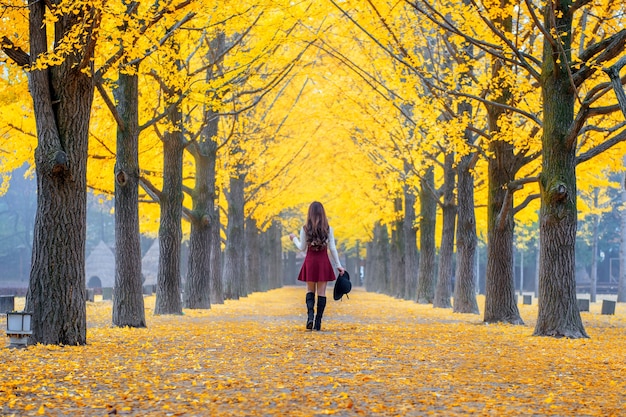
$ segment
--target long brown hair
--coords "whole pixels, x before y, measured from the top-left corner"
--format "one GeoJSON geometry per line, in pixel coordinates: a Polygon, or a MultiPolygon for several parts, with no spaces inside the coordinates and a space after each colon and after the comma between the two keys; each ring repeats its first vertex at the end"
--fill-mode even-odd
{"type": "Polygon", "coordinates": [[[322,250],[327,246],[329,237],[329,226],[323,205],[320,202],[314,201],[309,207],[307,219],[304,229],[306,236],[307,247],[308,246],[315,250],[322,250]]]}

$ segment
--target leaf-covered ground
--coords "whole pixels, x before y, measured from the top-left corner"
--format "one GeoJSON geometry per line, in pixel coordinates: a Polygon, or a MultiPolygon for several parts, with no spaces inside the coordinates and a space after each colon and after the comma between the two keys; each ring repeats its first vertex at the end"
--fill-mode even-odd
{"type": "Polygon", "coordinates": [[[25,349],[0,348],[0,415],[93,416],[121,415],[134,416],[312,416],[316,415],[365,416],[483,415],[488,416],[621,416],[626,411],[626,305],[618,304],[615,316],[600,315],[600,303],[592,304],[590,313],[581,313],[591,339],[575,340],[532,337],[537,305],[520,306],[526,326],[483,325],[480,316],[461,314],[354,289],[349,300],[335,303],[330,296],[321,333],[305,331],[304,287],[287,287],[216,305],[205,311],[186,310],[184,316],[153,316],[154,297],[146,297],[148,329],[115,328],[111,326],[111,302],[88,303],[88,345],[81,347],[32,346],[25,349]]]}

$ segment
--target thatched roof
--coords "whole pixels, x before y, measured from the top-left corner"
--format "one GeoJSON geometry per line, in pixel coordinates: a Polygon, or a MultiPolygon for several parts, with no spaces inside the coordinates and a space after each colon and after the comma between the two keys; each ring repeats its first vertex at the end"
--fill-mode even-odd
{"type": "Polygon", "coordinates": [[[114,287],[115,279],[115,255],[105,242],[100,241],[96,247],[91,252],[85,262],[86,282],[88,286],[92,277],[99,277],[102,287],[114,287]]]}

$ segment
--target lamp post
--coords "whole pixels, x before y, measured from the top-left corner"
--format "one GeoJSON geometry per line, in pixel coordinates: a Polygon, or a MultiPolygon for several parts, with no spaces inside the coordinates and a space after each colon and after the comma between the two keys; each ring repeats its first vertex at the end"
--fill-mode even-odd
{"type": "Polygon", "coordinates": [[[7,312],[7,327],[6,334],[10,339],[10,343],[9,347],[18,347],[16,348],[26,347],[28,336],[32,335],[31,324],[32,313],[21,311],[13,311],[11,312],[7,312]]]}

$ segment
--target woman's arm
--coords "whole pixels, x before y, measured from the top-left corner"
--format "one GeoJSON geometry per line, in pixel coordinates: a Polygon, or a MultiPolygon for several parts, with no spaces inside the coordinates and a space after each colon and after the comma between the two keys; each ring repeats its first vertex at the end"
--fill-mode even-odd
{"type": "Polygon", "coordinates": [[[341,264],[339,258],[334,237],[334,233],[332,227],[330,227],[329,230],[329,248],[331,253],[331,257],[334,264],[337,269],[341,272],[342,274],[344,269],[341,264]]]}
{"type": "Polygon", "coordinates": [[[300,233],[300,238],[298,239],[295,234],[290,234],[290,237],[292,241],[300,251],[304,251],[306,248],[306,236],[303,228],[301,228],[300,233]]]}

